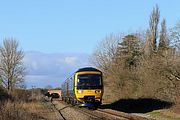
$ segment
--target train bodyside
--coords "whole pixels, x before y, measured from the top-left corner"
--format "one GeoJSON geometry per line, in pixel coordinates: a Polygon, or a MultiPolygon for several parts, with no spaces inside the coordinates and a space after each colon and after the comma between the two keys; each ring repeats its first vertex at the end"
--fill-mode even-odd
{"type": "Polygon", "coordinates": [[[76,102],[75,98],[76,100],[75,96],[74,89],[74,75],[72,75],[72,76],[65,80],[63,84],[61,85],[62,91],[62,100],[64,100],[66,102],[72,102],[70,103],[75,102],[76,102]]]}
{"type": "Polygon", "coordinates": [[[103,87],[102,72],[94,68],[81,68],[73,74],[73,76],[66,80],[62,85],[62,95],[65,100],[65,101],[69,101],[72,103],[78,103],[82,105],[85,104],[90,103],[96,105],[100,105],[102,101],[103,91],[103,87]]]}

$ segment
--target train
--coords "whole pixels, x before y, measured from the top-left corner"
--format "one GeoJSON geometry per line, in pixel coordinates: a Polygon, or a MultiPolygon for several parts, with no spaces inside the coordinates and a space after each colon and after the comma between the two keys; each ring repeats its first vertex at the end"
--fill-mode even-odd
{"type": "Polygon", "coordinates": [[[61,86],[62,90],[62,100],[63,100],[68,103],[70,103],[74,105],[78,105],[80,107],[97,107],[102,104],[102,98],[104,90],[103,87],[103,76],[101,71],[95,68],[91,67],[85,67],[77,70],[74,74],[69,77],[63,82],[61,86]]]}

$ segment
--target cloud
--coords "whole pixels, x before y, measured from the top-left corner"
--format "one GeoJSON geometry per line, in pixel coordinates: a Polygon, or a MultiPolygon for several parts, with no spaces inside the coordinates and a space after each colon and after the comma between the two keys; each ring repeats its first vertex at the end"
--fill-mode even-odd
{"type": "Polygon", "coordinates": [[[66,63],[69,64],[75,64],[78,59],[77,57],[66,57],[65,60],[66,63]]]}
{"type": "Polygon", "coordinates": [[[27,74],[25,79],[26,79],[27,88],[28,87],[35,86],[40,87],[44,87],[48,85],[51,85],[55,87],[59,87],[62,82],[63,81],[78,69],[82,67],[90,66],[89,62],[88,61],[89,55],[87,54],[77,54],[67,53],[69,54],[61,53],[57,53],[47,54],[39,52],[26,52],[25,56],[23,60],[26,67],[27,74]]]}
{"type": "Polygon", "coordinates": [[[27,75],[26,78],[26,85],[28,88],[32,88],[30,87],[34,86],[38,88],[42,88],[43,86],[43,88],[49,85],[53,86],[54,87],[61,87],[61,83],[63,82],[65,76],[60,76],[46,75],[27,75]]]}

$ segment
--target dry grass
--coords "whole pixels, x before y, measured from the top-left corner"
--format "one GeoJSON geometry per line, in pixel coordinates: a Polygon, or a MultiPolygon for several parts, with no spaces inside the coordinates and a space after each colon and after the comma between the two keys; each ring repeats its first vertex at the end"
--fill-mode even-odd
{"type": "Polygon", "coordinates": [[[47,106],[45,103],[38,101],[40,102],[17,102],[7,101],[5,102],[0,104],[0,120],[33,120],[31,119],[35,120],[44,119],[49,120],[53,120],[57,119],[54,111],[51,106],[47,106]]]}
{"type": "Polygon", "coordinates": [[[8,120],[6,119],[11,120],[26,120],[24,119],[28,120],[35,119],[35,116],[32,116],[31,113],[30,113],[26,110],[23,108],[24,103],[20,102],[13,102],[9,100],[7,101],[6,101],[3,103],[1,103],[1,107],[0,112],[1,113],[0,120],[8,120]]]}
{"type": "Polygon", "coordinates": [[[172,110],[167,109],[164,109],[160,110],[156,110],[146,114],[149,115],[153,118],[157,119],[158,120],[180,120],[180,115],[171,111],[172,110]]]}
{"type": "MultiPolygon", "coordinates": [[[[0,99],[0,120],[39,120],[43,119],[48,120],[55,120],[56,114],[53,109],[52,106],[48,105],[43,101],[42,97],[41,90],[37,89],[39,90],[17,90],[13,91],[10,95],[12,97],[0,99]]],[[[1,94],[3,92],[1,91],[0,91],[1,94]]]]}
{"type": "Polygon", "coordinates": [[[172,111],[177,114],[179,114],[179,118],[180,116],[180,96],[179,96],[175,99],[177,99],[176,102],[176,104],[171,108],[171,112],[172,111]]]}

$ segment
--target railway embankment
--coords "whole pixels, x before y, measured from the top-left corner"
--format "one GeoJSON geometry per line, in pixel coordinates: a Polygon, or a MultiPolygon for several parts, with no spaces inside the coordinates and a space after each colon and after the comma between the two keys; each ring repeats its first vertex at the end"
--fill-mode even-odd
{"type": "Polygon", "coordinates": [[[100,120],[115,120],[113,119],[120,120],[161,120],[165,119],[170,120],[179,120],[180,118],[179,114],[173,112],[171,108],[172,108],[172,104],[167,102],[158,100],[150,99],[137,99],[139,100],[130,99],[124,100],[126,99],[122,100],[109,104],[104,104],[99,108],[96,110],[90,110],[86,108],[78,108],[77,106],[73,106],[69,104],[67,104],[62,101],[57,101],[55,100],[52,102],[57,111],[59,111],[59,114],[62,115],[64,120],[82,120],[95,120],[93,119],[100,120]]]}

